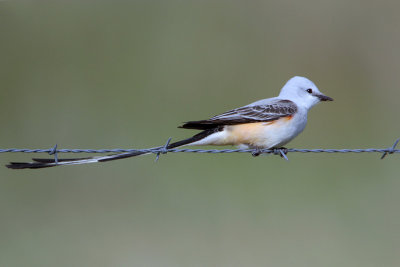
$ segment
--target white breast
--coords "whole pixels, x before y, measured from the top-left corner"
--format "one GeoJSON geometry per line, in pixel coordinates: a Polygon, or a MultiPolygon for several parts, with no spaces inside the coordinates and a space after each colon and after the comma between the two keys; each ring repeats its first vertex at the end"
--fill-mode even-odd
{"type": "Polygon", "coordinates": [[[306,125],[307,121],[307,110],[299,110],[290,120],[286,120],[282,119],[275,123],[266,127],[265,128],[265,140],[264,147],[267,148],[280,147],[286,144],[294,138],[303,131],[306,125]]]}

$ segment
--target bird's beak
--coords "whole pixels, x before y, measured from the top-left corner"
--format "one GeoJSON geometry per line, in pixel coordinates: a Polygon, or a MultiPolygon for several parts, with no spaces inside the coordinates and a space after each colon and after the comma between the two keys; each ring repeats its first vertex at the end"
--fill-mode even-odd
{"type": "Polygon", "coordinates": [[[321,100],[319,101],[333,101],[333,98],[326,96],[322,94],[317,94],[319,95],[315,95],[321,100]]]}

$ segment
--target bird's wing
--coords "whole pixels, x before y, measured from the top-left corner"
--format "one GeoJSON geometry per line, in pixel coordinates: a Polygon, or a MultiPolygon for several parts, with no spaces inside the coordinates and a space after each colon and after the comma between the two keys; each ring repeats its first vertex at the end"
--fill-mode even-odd
{"type": "Polygon", "coordinates": [[[277,100],[267,104],[262,104],[250,105],[231,110],[219,115],[213,117],[207,120],[193,121],[189,121],[184,124],[179,128],[194,129],[199,129],[201,130],[208,129],[223,125],[233,125],[246,123],[259,122],[264,122],[273,121],[283,117],[292,116],[297,112],[297,108],[296,104],[289,100],[277,100]]]}

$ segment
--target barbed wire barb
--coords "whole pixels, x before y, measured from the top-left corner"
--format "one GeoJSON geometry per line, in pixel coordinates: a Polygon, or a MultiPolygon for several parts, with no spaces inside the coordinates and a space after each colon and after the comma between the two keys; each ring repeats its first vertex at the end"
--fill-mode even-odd
{"type": "Polygon", "coordinates": [[[172,139],[171,136],[167,141],[163,147],[161,147],[161,149],[158,153],[157,151],[155,162],[158,162],[160,155],[161,154],[167,154],[168,150],[168,148],[169,144],[172,139]]]}
{"type": "Polygon", "coordinates": [[[282,155],[280,156],[286,160],[286,161],[290,161],[289,160],[286,154],[287,154],[287,149],[283,148],[285,149],[274,149],[274,154],[277,155],[282,155]]]}
{"type": "Polygon", "coordinates": [[[57,166],[58,164],[58,154],[57,149],[58,145],[57,144],[47,153],[50,155],[54,155],[54,161],[57,166]]]}
{"type": "Polygon", "coordinates": [[[389,151],[383,153],[382,157],[380,158],[383,159],[385,158],[387,154],[393,154],[398,143],[399,143],[400,139],[400,138],[396,140],[393,145],[389,148],[388,147],[389,151]]]}

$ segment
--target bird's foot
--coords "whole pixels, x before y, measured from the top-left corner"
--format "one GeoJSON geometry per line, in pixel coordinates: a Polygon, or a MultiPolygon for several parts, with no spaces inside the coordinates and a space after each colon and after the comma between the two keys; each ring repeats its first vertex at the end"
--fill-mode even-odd
{"type": "MultiPolygon", "coordinates": [[[[277,148],[274,148],[272,153],[276,155],[280,155],[280,157],[285,158],[287,160],[286,154],[288,153],[288,149],[285,147],[281,147],[277,148]]],[[[252,152],[252,156],[255,157],[259,156],[260,155],[263,153],[263,149],[259,148],[254,148],[256,149],[252,152]]]]}
{"type": "Polygon", "coordinates": [[[280,157],[286,159],[284,160],[288,160],[287,156],[286,156],[288,152],[288,149],[284,147],[279,147],[281,148],[274,148],[274,155],[280,155],[280,157]]]}
{"type": "Polygon", "coordinates": [[[262,154],[262,149],[258,148],[255,148],[255,151],[252,152],[252,156],[255,157],[256,157],[262,154]]]}

